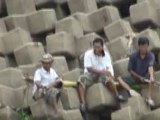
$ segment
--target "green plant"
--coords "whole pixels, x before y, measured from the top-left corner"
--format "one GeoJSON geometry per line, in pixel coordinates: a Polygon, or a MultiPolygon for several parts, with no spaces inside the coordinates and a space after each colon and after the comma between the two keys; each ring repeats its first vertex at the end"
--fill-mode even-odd
{"type": "Polygon", "coordinates": [[[15,111],[20,115],[21,119],[22,120],[33,120],[33,119],[30,114],[23,110],[24,109],[19,108],[15,111]]]}

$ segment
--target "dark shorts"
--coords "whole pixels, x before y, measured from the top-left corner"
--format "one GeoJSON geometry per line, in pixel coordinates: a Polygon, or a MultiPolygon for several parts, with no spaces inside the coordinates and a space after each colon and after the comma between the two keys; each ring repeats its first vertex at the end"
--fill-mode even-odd
{"type": "MultiPolygon", "coordinates": [[[[122,78],[124,81],[125,82],[130,85],[144,84],[147,84],[144,82],[142,82],[138,80],[131,76],[126,76],[128,77],[122,77],[122,78]]],[[[148,78],[147,76],[146,78],[148,78]]]]}

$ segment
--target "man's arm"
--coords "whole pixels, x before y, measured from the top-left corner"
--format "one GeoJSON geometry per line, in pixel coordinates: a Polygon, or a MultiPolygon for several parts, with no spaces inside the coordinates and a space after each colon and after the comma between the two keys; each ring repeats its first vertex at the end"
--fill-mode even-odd
{"type": "Polygon", "coordinates": [[[104,71],[98,70],[91,67],[89,67],[87,68],[88,72],[93,73],[99,75],[101,75],[106,72],[104,71]]]}
{"type": "Polygon", "coordinates": [[[48,89],[53,87],[57,88],[61,88],[63,85],[62,80],[57,74],[55,70],[51,70],[53,71],[51,72],[53,75],[55,79],[54,80],[53,79],[51,83],[50,81],[50,83],[47,87],[48,89]]]}
{"type": "Polygon", "coordinates": [[[106,68],[106,75],[110,77],[114,78],[114,72],[112,64],[112,62],[109,52],[105,52],[105,61],[104,61],[106,68]]]}
{"type": "Polygon", "coordinates": [[[154,71],[153,66],[150,66],[148,69],[149,74],[151,82],[152,81],[154,81],[154,71]]]}
{"type": "Polygon", "coordinates": [[[133,70],[134,66],[134,60],[135,62],[134,57],[132,54],[129,59],[128,67],[128,71],[132,76],[141,81],[145,80],[144,79],[141,75],[138,74],[133,70]]]}
{"type": "Polygon", "coordinates": [[[153,67],[155,59],[155,56],[152,54],[151,53],[150,59],[148,71],[150,78],[151,81],[154,81],[154,71],[153,67]]]}
{"type": "Polygon", "coordinates": [[[43,87],[41,83],[41,76],[38,70],[35,72],[34,78],[34,82],[38,89],[42,88],[43,87]]]}
{"type": "Polygon", "coordinates": [[[141,81],[145,80],[144,79],[144,78],[136,73],[132,70],[129,70],[129,73],[134,77],[141,81]]]}
{"type": "Polygon", "coordinates": [[[35,81],[35,83],[38,89],[43,88],[43,87],[40,81],[35,81]]]}

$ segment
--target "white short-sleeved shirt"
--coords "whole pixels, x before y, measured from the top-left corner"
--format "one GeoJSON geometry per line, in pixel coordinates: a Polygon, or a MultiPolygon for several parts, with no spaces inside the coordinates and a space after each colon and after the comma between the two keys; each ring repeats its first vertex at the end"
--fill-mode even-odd
{"type": "MultiPolygon", "coordinates": [[[[58,79],[58,76],[54,69],[52,68],[51,67],[49,72],[47,71],[42,67],[38,69],[37,69],[34,76],[34,83],[38,81],[40,81],[43,86],[48,86],[48,85],[56,80],[57,77],[58,79]]],[[[34,84],[33,93],[34,94],[37,89],[37,86],[35,85],[34,84]]]]}
{"type": "Polygon", "coordinates": [[[92,67],[98,70],[104,70],[102,69],[108,70],[110,71],[113,76],[114,76],[114,73],[112,64],[111,59],[109,53],[105,51],[105,56],[99,56],[95,55],[93,49],[90,50],[89,50],[85,53],[84,60],[84,66],[85,70],[84,71],[85,73],[88,72],[87,68],[90,67],[92,67]]]}

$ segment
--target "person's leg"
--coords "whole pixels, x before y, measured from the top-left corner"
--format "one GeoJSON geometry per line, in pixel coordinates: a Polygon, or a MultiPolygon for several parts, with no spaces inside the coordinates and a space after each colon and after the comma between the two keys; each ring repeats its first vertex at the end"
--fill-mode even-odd
{"type": "Polygon", "coordinates": [[[84,105],[85,101],[85,87],[83,87],[83,85],[79,83],[78,86],[78,91],[80,102],[81,103],[83,103],[84,105]]]}
{"type": "Polygon", "coordinates": [[[52,105],[55,112],[56,113],[58,113],[58,109],[59,110],[57,101],[56,97],[54,97],[51,102],[51,106],[52,105]]]}
{"type": "Polygon", "coordinates": [[[154,106],[155,104],[152,98],[152,94],[153,84],[152,83],[148,83],[148,91],[147,102],[150,106],[154,106]]]}
{"type": "Polygon", "coordinates": [[[118,77],[117,79],[122,87],[126,90],[128,91],[131,96],[140,96],[140,94],[131,88],[129,85],[133,85],[138,83],[137,82],[133,77],[129,76],[124,78],[118,77]]]}
{"type": "Polygon", "coordinates": [[[92,77],[94,77],[88,74],[84,74],[86,75],[81,75],[78,82],[78,93],[80,101],[80,107],[81,111],[85,111],[86,109],[86,102],[85,99],[86,101],[85,95],[86,97],[86,92],[87,88],[93,84],[93,82],[92,77]]]}
{"type": "Polygon", "coordinates": [[[106,89],[107,88],[117,96],[119,96],[119,94],[117,88],[113,83],[114,82],[108,82],[104,85],[106,85],[106,89]]]}
{"type": "Polygon", "coordinates": [[[101,82],[105,85],[106,89],[109,89],[114,95],[115,93],[116,98],[120,101],[126,101],[124,97],[121,95],[119,95],[116,85],[114,84],[114,80],[110,77],[105,76],[103,77],[104,76],[100,77],[99,83],[100,82],[101,82]]]}
{"type": "Polygon", "coordinates": [[[130,91],[131,89],[131,87],[120,77],[117,78],[117,79],[120,84],[125,90],[130,91]]]}
{"type": "Polygon", "coordinates": [[[55,89],[50,89],[52,90],[47,91],[46,95],[44,96],[47,103],[52,106],[53,110],[54,110],[55,114],[57,114],[59,109],[58,106],[58,99],[59,95],[58,97],[59,90],[55,89]]]}

